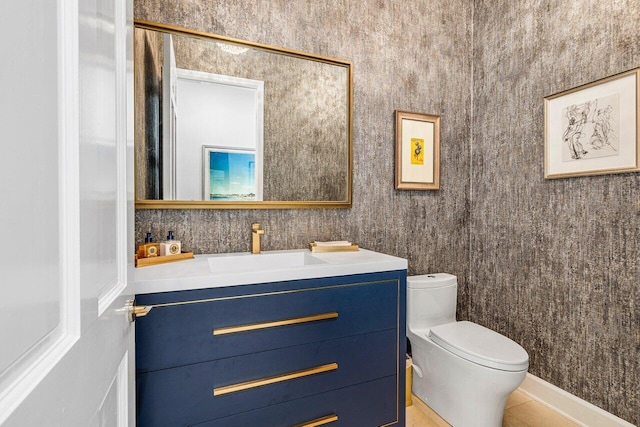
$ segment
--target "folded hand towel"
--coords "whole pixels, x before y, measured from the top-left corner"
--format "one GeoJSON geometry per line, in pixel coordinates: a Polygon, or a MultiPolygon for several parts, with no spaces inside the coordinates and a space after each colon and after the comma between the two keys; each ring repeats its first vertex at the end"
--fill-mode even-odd
{"type": "Polygon", "coordinates": [[[328,241],[322,242],[318,241],[314,241],[315,246],[351,246],[352,244],[351,242],[347,241],[328,241]]]}

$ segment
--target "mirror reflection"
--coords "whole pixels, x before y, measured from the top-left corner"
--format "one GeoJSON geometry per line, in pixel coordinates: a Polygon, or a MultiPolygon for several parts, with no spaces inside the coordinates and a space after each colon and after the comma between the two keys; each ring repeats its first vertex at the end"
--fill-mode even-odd
{"type": "Polygon", "coordinates": [[[135,121],[136,193],[137,207],[171,207],[177,203],[192,202],[201,207],[260,207],[271,204],[275,207],[302,207],[327,204],[345,207],[351,203],[351,71],[349,63],[220,37],[192,33],[185,30],[138,21],[135,30],[135,121]]]}

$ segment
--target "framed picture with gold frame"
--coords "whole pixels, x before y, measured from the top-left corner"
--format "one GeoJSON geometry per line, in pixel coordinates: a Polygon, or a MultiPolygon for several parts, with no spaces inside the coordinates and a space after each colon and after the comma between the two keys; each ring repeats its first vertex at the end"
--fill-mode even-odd
{"type": "Polygon", "coordinates": [[[396,110],[395,115],[396,143],[396,165],[395,188],[403,190],[438,190],[440,183],[440,116],[396,110]]]}
{"type": "Polygon", "coordinates": [[[546,97],[544,103],[545,133],[545,159],[544,178],[549,179],[640,171],[640,133],[639,129],[640,115],[640,91],[638,86],[640,74],[640,68],[638,68],[546,97]]]}

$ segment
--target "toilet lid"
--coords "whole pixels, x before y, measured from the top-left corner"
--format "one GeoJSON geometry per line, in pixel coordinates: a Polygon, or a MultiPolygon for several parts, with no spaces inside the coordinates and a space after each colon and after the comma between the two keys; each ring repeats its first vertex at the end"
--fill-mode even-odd
{"type": "Polygon", "coordinates": [[[494,331],[474,323],[465,321],[460,321],[437,326],[430,329],[429,336],[434,342],[449,351],[469,361],[488,367],[508,371],[519,371],[528,369],[528,354],[520,345],[508,338],[494,331]]]}

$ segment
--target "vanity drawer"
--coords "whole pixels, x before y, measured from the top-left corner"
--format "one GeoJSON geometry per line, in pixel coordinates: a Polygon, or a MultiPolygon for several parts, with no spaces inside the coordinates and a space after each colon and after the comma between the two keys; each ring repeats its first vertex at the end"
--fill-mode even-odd
{"type": "Polygon", "coordinates": [[[139,426],[161,426],[188,425],[238,414],[307,397],[389,376],[396,378],[398,367],[398,338],[396,328],[349,337],[228,358],[137,375],[137,409],[139,426]],[[272,383],[253,387],[246,383],[265,379],[272,383]],[[287,379],[287,374],[293,374],[293,378],[287,379]],[[321,368],[314,374],[313,368],[321,368]],[[230,390],[225,386],[235,386],[230,390]]]}
{"type": "MultiPolygon", "coordinates": [[[[136,322],[136,371],[141,373],[298,345],[393,328],[398,328],[399,280],[386,280],[353,284],[322,286],[322,280],[316,280],[318,286],[308,288],[223,297],[158,306],[136,322]],[[242,330],[248,324],[250,330],[242,330]]],[[[141,296],[138,303],[143,305],[145,300],[141,296]]]]}
{"type": "Polygon", "coordinates": [[[313,421],[325,419],[327,427],[348,427],[361,426],[372,427],[386,425],[398,425],[398,402],[396,377],[393,376],[345,388],[255,410],[224,418],[197,424],[196,427],[253,427],[257,426],[268,427],[297,426],[309,425],[313,421]]]}

